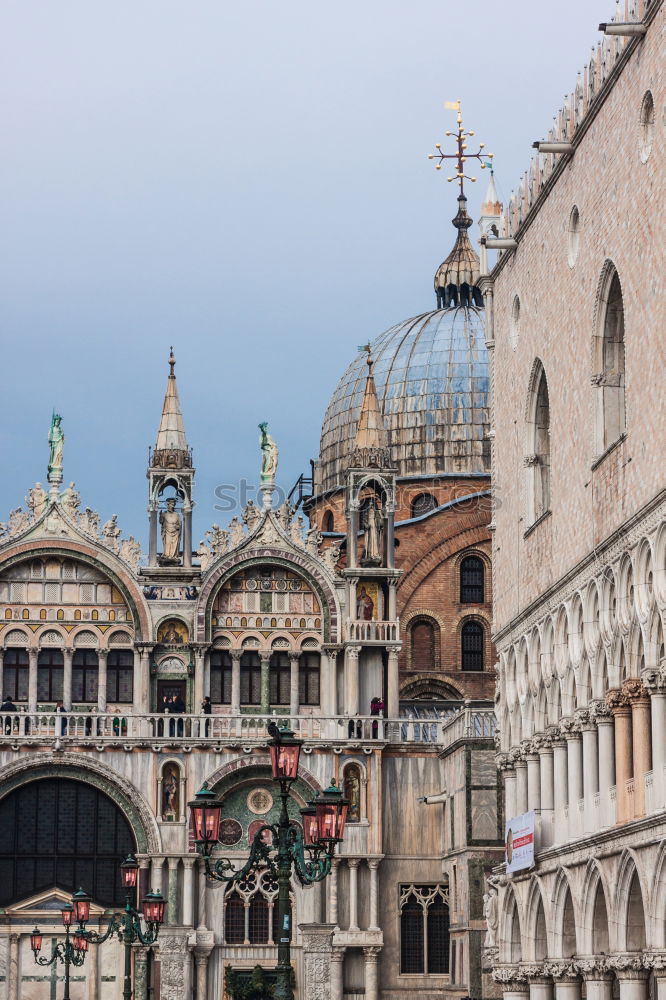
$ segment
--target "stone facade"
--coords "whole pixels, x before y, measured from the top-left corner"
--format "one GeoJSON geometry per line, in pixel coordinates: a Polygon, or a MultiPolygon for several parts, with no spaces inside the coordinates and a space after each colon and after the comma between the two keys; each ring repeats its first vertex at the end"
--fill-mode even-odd
{"type": "Polygon", "coordinates": [[[661,405],[664,308],[663,277],[664,131],[653,110],[663,104],[663,10],[661,2],[631,4],[618,12],[547,139],[562,145],[559,153],[541,151],[512,202],[499,230],[508,247],[483,283],[492,366],[494,636],[499,658],[497,705],[506,818],[535,810],[535,869],[507,875],[501,867],[496,873],[499,907],[494,974],[506,997],[564,998],[617,996],[635,1000],[664,990],[664,902],[660,888],[665,825],[664,649],[666,501],[662,456],[666,431],[661,405]]]}

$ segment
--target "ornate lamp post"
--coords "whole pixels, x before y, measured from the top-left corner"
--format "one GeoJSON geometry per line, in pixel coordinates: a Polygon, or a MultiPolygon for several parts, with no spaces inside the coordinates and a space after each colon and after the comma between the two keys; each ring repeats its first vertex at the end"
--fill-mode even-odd
{"type": "Polygon", "coordinates": [[[73,965],[77,967],[83,964],[88,945],[76,930],[70,939],[70,929],[76,913],[76,899],[83,890],[79,890],[73,898],[73,904],[67,904],[61,909],[63,925],[65,929],[65,941],[57,943],[50,959],[40,955],[43,940],[43,936],[39,929],[35,927],[30,938],[36,964],[43,966],[49,966],[58,961],[64,965],[65,979],[65,985],[63,1000],[70,1000],[70,966],[73,965]]]}
{"type": "Polygon", "coordinates": [[[277,824],[264,824],[254,835],[248,860],[240,870],[234,870],[234,861],[224,858],[211,858],[219,840],[220,819],[222,803],[205,784],[189,804],[197,852],[204,858],[208,878],[214,881],[239,882],[251,871],[268,870],[278,883],[278,950],[277,981],[274,994],[275,1000],[293,1000],[291,957],[290,951],[292,934],[289,893],[291,883],[292,865],[301,884],[308,885],[322,880],[329,874],[336,844],[342,841],[349,803],[334,783],[300,811],[303,819],[303,835],[290,824],[287,807],[292,783],[297,778],[300,751],[303,744],[288,727],[280,729],[269,721],[268,730],[272,738],[269,742],[273,778],[280,786],[281,811],[277,824]],[[264,838],[267,831],[273,836],[270,844],[264,838]]]}
{"type": "Polygon", "coordinates": [[[131,952],[132,944],[139,942],[144,945],[151,945],[157,940],[160,926],[164,919],[165,901],[160,892],[148,892],[142,901],[143,918],[146,924],[146,930],[142,930],[141,913],[132,906],[132,895],[137,886],[138,864],[135,858],[130,855],[120,864],[122,884],[126,891],[126,903],[123,911],[119,914],[113,914],[105,932],[101,935],[84,927],[89,915],[90,898],[83,894],[84,899],[80,899],[78,918],[79,922],[78,935],[84,942],[100,945],[115,934],[124,945],[124,977],[123,1000],[132,1000],[131,952]],[[87,900],[87,910],[84,908],[87,900]]]}

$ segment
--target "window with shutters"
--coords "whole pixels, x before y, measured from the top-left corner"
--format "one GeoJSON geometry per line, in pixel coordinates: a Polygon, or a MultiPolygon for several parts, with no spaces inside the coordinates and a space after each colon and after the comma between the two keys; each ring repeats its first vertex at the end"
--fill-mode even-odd
{"type": "Polygon", "coordinates": [[[447,885],[421,885],[412,884],[400,886],[400,971],[402,975],[449,974],[449,893],[447,885]]]}
{"type": "Polygon", "coordinates": [[[33,781],[14,790],[0,800],[0,906],[6,906],[56,886],[70,894],[82,886],[91,894],[95,903],[110,907],[124,906],[124,893],[120,883],[119,860],[138,849],[127,819],[113,801],[101,791],[82,781],[60,778],[49,778],[33,781]]]}

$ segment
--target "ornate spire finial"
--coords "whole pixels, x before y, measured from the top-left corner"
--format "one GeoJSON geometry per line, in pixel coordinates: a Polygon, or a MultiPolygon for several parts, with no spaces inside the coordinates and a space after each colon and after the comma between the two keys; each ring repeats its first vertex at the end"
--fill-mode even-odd
{"type": "Polygon", "coordinates": [[[173,350],[173,346],[171,346],[170,349],[169,361],[170,371],[170,376],[174,376],[174,368],[176,363],[174,354],[173,350]]]}
{"type": "Polygon", "coordinates": [[[456,174],[447,178],[449,182],[457,180],[459,184],[460,196],[464,198],[464,179],[475,182],[476,178],[465,173],[465,165],[467,160],[476,159],[480,162],[481,169],[485,169],[487,165],[483,158],[490,160],[490,166],[492,170],[492,153],[483,153],[484,144],[480,142],[478,151],[474,153],[468,152],[466,140],[476,134],[472,130],[464,131],[461,110],[461,102],[459,100],[454,102],[445,102],[445,108],[457,111],[457,131],[453,132],[447,129],[445,136],[454,136],[456,143],[456,152],[448,154],[442,152],[440,143],[434,144],[437,152],[433,154],[428,154],[428,158],[437,160],[436,169],[440,170],[444,160],[455,160],[456,174]]]}

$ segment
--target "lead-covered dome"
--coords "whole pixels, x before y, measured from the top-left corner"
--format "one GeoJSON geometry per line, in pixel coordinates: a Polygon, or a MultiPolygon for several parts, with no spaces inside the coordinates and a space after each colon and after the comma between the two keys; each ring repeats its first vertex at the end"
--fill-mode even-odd
{"type": "MultiPolygon", "coordinates": [[[[392,463],[400,476],[433,475],[440,473],[489,473],[488,411],[489,401],[489,370],[484,334],[483,310],[472,305],[458,305],[413,317],[391,328],[371,343],[375,383],[388,434],[392,463]]],[[[366,354],[359,354],[342,376],[328,406],[322,428],[317,486],[319,492],[341,485],[353,450],[366,379],[366,354]]]]}

